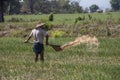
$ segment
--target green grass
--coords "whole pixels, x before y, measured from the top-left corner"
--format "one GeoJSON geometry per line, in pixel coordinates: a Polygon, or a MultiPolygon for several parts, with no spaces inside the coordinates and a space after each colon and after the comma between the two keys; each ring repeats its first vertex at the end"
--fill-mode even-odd
{"type": "MultiPolygon", "coordinates": [[[[73,47],[69,48],[59,52],[55,52],[53,48],[49,46],[45,46],[45,61],[46,62],[42,63],[40,61],[37,63],[34,62],[34,54],[32,50],[32,44],[28,43],[23,43],[24,41],[25,40],[18,35],[18,38],[12,37],[4,37],[0,38],[0,80],[120,80],[120,38],[99,38],[99,40],[100,44],[98,49],[95,49],[91,50],[86,47],[87,46],[83,44],[73,47]]],[[[36,25],[37,21],[42,20],[49,23],[48,19],[48,15],[42,14],[44,15],[19,15],[5,16],[6,23],[0,23],[0,31],[9,30],[8,27],[4,27],[7,25],[12,25],[13,28],[17,28],[11,33],[17,34],[19,30],[24,34],[25,31],[20,29],[28,29],[28,32],[36,25]],[[23,20],[24,21],[16,22],[10,22],[8,21],[12,19],[10,18],[18,18],[18,19],[22,18],[23,20]]],[[[95,23],[91,21],[93,20],[88,20],[88,14],[55,14],[53,23],[52,21],[51,23],[55,25],[59,25],[64,23],[68,25],[70,24],[74,24],[75,18],[79,17],[79,16],[83,17],[83,16],[87,17],[85,21],[79,21],[79,23],[82,27],[82,23],[85,27],[85,25],[93,25],[95,23]]],[[[108,17],[112,16],[112,23],[111,21],[112,26],[117,25],[119,25],[120,21],[120,12],[113,12],[109,14],[105,13],[95,13],[91,14],[93,18],[97,20],[99,22],[95,22],[98,24],[99,28],[103,28],[106,27],[107,22],[104,22],[108,19],[108,17]],[[106,23],[102,24],[101,21],[106,23]]],[[[49,42],[52,44],[56,44],[61,45],[66,43],[67,42],[74,40],[74,38],[66,37],[62,38],[50,38],[49,42]]],[[[76,28],[71,28],[71,26],[65,26],[64,29],[65,31],[68,27],[68,31],[73,31],[70,29],[76,28]]],[[[101,29],[102,30],[101,34],[105,32],[101,29]]],[[[93,35],[96,34],[93,30],[93,35]]],[[[119,30],[119,28],[115,30],[119,30]]]]}
{"type": "MultiPolygon", "coordinates": [[[[87,49],[85,45],[77,45],[79,46],[69,48],[59,52],[54,51],[50,46],[45,46],[45,61],[44,63],[38,62],[39,63],[34,63],[34,55],[32,51],[32,44],[27,43],[23,43],[24,39],[20,38],[0,38],[0,80],[120,80],[120,48],[120,38],[99,38],[99,42],[100,42],[99,48],[96,50],[91,50],[87,49]]],[[[49,42],[53,44],[63,44],[70,41],[74,40],[74,38],[53,38],[55,39],[50,39],[49,42]]]]}
{"type": "MultiPolygon", "coordinates": [[[[56,24],[64,24],[62,23],[67,24],[74,24],[76,18],[85,16],[86,20],[85,21],[89,20],[88,19],[88,14],[90,13],[82,13],[78,14],[54,14],[54,21],[49,23],[56,24]]],[[[6,16],[8,15],[5,16],[5,20],[8,21],[12,18],[18,18],[18,19],[22,18],[23,19],[22,24],[25,23],[23,24],[30,22],[28,23],[34,24],[32,23],[40,20],[47,22],[45,21],[49,22],[48,21],[49,14],[43,14],[41,15],[14,15],[8,16],[10,15],[6,16]]],[[[92,19],[95,19],[103,21],[108,20],[109,17],[111,16],[112,19],[119,20],[120,18],[120,12],[114,12],[110,13],[109,14],[107,13],[94,13],[90,14],[92,17],[92,19]]],[[[16,24],[20,24],[18,23],[20,22],[16,23],[16,24]]],[[[80,23],[83,22],[82,20],[80,23]]]]}
{"type": "Polygon", "coordinates": [[[45,22],[47,25],[46,27],[50,29],[50,31],[49,29],[50,35],[53,31],[59,30],[64,32],[66,34],[63,36],[79,36],[80,34],[84,35],[85,34],[91,34],[97,36],[108,37],[106,36],[113,37],[119,37],[120,35],[119,27],[120,21],[120,12],[112,12],[108,13],[91,13],[69,14],[54,14],[54,21],[48,21],[49,14],[35,15],[6,15],[5,18],[5,23],[0,23],[0,32],[1,30],[3,34],[4,31],[10,31],[10,35],[6,35],[4,36],[21,37],[25,37],[29,31],[35,27],[35,26],[40,20],[45,22]],[[84,17],[85,15],[85,20],[82,20],[78,21],[75,25],[75,22],[76,18],[80,17],[84,17]],[[92,17],[92,19],[90,21],[88,15],[90,14],[92,17]],[[11,29],[13,30],[8,30],[11,29]],[[14,20],[15,18],[15,22],[14,20]],[[19,21],[16,21],[17,20],[19,21]]]}

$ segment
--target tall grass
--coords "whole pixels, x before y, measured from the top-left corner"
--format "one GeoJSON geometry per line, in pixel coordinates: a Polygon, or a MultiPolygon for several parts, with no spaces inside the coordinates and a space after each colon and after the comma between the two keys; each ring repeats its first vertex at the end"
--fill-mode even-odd
{"type": "MultiPolygon", "coordinates": [[[[32,51],[32,44],[27,43],[25,44],[22,42],[25,41],[21,38],[0,38],[0,80],[119,80],[120,78],[120,54],[119,55],[120,51],[119,49],[120,47],[120,38],[101,38],[99,39],[100,45],[98,49],[96,50],[91,50],[87,49],[86,45],[82,44],[75,47],[72,47],[59,52],[55,52],[50,46],[45,46],[45,61],[44,63],[38,62],[39,63],[34,63],[34,54],[32,51]]],[[[55,38],[49,40],[49,43],[56,44],[63,44],[72,40],[74,40],[74,38],[55,38]]]]}

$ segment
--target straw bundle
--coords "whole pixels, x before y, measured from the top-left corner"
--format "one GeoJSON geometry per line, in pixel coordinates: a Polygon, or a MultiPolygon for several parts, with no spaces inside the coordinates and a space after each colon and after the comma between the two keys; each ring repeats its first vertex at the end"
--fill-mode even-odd
{"type": "Polygon", "coordinates": [[[88,35],[84,35],[82,36],[77,38],[73,41],[67,43],[60,46],[61,45],[49,45],[53,47],[52,48],[56,51],[60,51],[66,48],[73,47],[71,46],[76,46],[82,43],[87,44],[87,47],[91,48],[96,47],[97,48],[99,44],[98,40],[95,36],[93,37],[92,37],[88,35]]]}

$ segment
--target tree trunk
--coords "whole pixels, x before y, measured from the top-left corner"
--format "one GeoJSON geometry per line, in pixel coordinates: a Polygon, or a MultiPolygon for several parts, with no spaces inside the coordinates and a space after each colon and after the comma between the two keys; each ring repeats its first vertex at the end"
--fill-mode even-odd
{"type": "Polygon", "coordinates": [[[33,0],[29,0],[30,2],[30,10],[32,14],[33,12],[33,0]]]}
{"type": "Polygon", "coordinates": [[[0,0],[0,22],[4,22],[4,18],[3,11],[3,0],[0,0]]]}

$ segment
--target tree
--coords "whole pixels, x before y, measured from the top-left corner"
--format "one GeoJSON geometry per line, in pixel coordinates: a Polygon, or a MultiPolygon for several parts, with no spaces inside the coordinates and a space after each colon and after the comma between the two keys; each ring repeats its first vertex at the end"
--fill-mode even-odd
{"type": "Polygon", "coordinates": [[[0,0],[0,22],[4,22],[4,12],[7,12],[9,14],[18,14],[20,9],[20,5],[19,0],[0,0]]]}
{"type": "Polygon", "coordinates": [[[26,13],[43,13],[47,14],[52,12],[55,13],[72,13],[77,12],[78,13],[82,12],[82,8],[77,1],[75,2],[74,0],[74,2],[70,4],[70,0],[24,0],[24,2],[22,4],[21,12],[26,13]]]}
{"type": "Polygon", "coordinates": [[[11,0],[8,2],[7,9],[8,7],[7,11],[8,9],[8,14],[11,14],[9,15],[14,14],[19,14],[20,12],[20,4],[19,0],[11,0]]]}
{"type": "Polygon", "coordinates": [[[4,22],[4,2],[6,1],[10,1],[8,0],[0,0],[0,22],[4,22]]]}
{"type": "Polygon", "coordinates": [[[25,1],[20,3],[22,4],[21,11],[23,13],[34,13],[34,12],[33,8],[34,4],[37,0],[36,1],[34,0],[23,0],[25,1]]]}
{"type": "Polygon", "coordinates": [[[83,12],[83,10],[81,6],[80,7],[79,2],[75,1],[73,1],[70,6],[71,6],[71,9],[72,13],[77,12],[78,13],[83,12]]]}
{"type": "Polygon", "coordinates": [[[51,4],[50,8],[51,6],[51,11],[54,13],[58,13],[60,8],[60,6],[57,0],[51,0],[50,4],[51,4]]]}
{"type": "Polygon", "coordinates": [[[89,9],[90,8],[86,7],[83,12],[85,13],[89,13],[89,9]]]}
{"type": "Polygon", "coordinates": [[[110,0],[111,5],[112,9],[116,11],[119,10],[120,10],[120,0],[110,0]]]}
{"type": "Polygon", "coordinates": [[[90,12],[96,12],[98,8],[99,10],[99,7],[95,4],[92,5],[88,8],[90,8],[90,12]]]}
{"type": "Polygon", "coordinates": [[[4,18],[3,11],[3,0],[0,0],[0,22],[4,22],[4,18]]]}
{"type": "Polygon", "coordinates": [[[54,13],[66,13],[68,11],[69,5],[69,0],[51,0],[50,3],[51,11],[54,13]]]}
{"type": "Polygon", "coordinates": [[[30,14],[37,13],[49,13],[50,11],[50,7],[51,9],[50,5],[50,1],[48,0],[23,0],[25,1],[20,4],[22,4],[21,11],[23,13],[32,13],[30,14]]]}
{"type": "Polygon", "coordinates": [[[32,14],[33,12],[33,8],[34,0],[29,0],[30,4],[30,10],[32,14]]]}
{"type": "Polygon", "coordinates": [[[46,0],[36,0],[34,4],[34,10],[35,12],[46,13],[50,13],[51,12],[50,7],[51,9],[50,5],[50,1],[46,0]]]}
{"type": "Polygon", "coordinates": [[[68,13],[70,5],[69,4],[70,1],[68,0],[58,0],[58,2],[60,7],[59,11],[60,9],[60,13],[68,13]]]}

